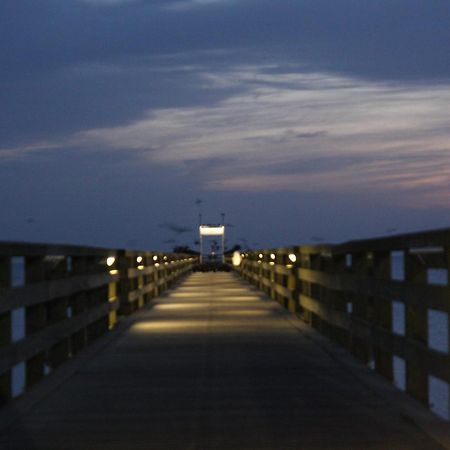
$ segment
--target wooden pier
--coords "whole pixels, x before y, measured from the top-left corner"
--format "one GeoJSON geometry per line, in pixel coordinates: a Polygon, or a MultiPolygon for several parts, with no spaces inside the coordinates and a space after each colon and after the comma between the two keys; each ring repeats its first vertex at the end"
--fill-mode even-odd
{"type": "Polygon", "coordinates": [[[3,433],[0,443],[4,449],[203,449],[387,449],[444,449],[444,425],[416,402],[397,390],[272,300],[252,288],[233,273],[191,273],[177,288],[154,300],[152,305],[135,314],[122,330],[106,338],[101,348],[75,365],[64,381],[46,387],[45,396],[27,406],[10,429],[3,433]]]}

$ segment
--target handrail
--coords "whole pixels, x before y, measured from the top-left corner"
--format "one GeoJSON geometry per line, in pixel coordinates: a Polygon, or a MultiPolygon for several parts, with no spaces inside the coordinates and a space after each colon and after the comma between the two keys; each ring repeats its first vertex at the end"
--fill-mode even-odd
{"type": "Polygon", "coordinates": [[[0,404],[19,396],[89,344],[115,326],[120,315],[127,315],[141,308],[189,271],[197,261],[191,255],[66,245],[34,244],[19,242],[0,242],[0,404]]]}
{"type": "Polygon", "coordinates": [[[259,250],[242,254],[242,262],[236,269],[241,275],[332,340],[344,346],[371,368],[388,378],[398,387],[425,404],[443,418],[450,419],[449,387],[450,383],[450,336],[449,329],[450,295],[449,279],[450,265],[450,228],[374,239],[353,241],[335,245],[304,246],[259,250]]]}

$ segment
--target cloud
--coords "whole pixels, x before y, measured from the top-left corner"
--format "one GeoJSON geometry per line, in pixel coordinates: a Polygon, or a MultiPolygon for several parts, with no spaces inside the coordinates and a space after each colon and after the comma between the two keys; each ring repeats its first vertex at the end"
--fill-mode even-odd
{"type": "Polygon", "coordinates": [[[134,3],[142,0],[79,0],[79,1],[90,4],[95,5],[108,6],[121,4],[132,3],[134,3]]]}
{"type": "Polygon", "coordinates": [[[209,187],[213,189],[219,189],[241,192],[265,192],[276,191],[337,193],[346,194],[356,193],[365,195],[370,194],[380,198],[385,197],[385,202],[389,204],[420,209],[433,207],[450,208],[450,159],[446,150],[430,164],[420,165],[409,162],[407,155],[403,160],[391,161],[387,160],[367,161],[354,164],[350,164],[346,167],[339,166],[335,168],[329,167],[324,171],[320,170],[303,173],[300,169],[297,173],[276,171],[272,174],[236,171],[235,177],[211,177],[209,181],[209,187]]]}
{"type": "Polygon", "coordinates": [[[264,66],[238,66],[226,72],[206,73],[204,77],[205,88],[226,89],[234,88],[235,93],[211,105],[162,108],[150,112],[129,124],[83,131],[53,145],[110,151],[124,151],[139,158],[152,167],[174,167],[185,172],[187,177],[194,172],[202,186],[221,191],[239,191],[260,192],[288,190],[292,191],[349,192],[356,190],[374,193],[392,203],[407,203],[416,207],[447,206],[450,195],[450,151],[448,118],[450,99],[449,86],[406,85],[373,82],[325,73],[270,73],[275,68],[264,66]]]}
{"type": "MultiPolygon", "coordinates": [[[[401,83],[446,84],[450,74],[450,60],[448,56],[450,2],[429,2],[426,6],[419,0],[356,2],[333,0],[298,1],[284,0],[265,0],[219,1],[212,3],[180,2],[190,7],[178,13],[166,9],[181,3],[174,0],[69,0],[62,2],[51,0],[1,0],[0,5],[0,88],[2,92],[0,111],[0,142],[4,145],[28,144],[36,139],[45,140],[72,132],[133,122],[148,110],[175,106],[210,105],[223,98],[224,88],[252,86],[251,72],[237,74],[240,83],[221,75],[220,70],[245,64],[266,65],[266,81],[260,73],[258,82],[268,88],[276,87],[280,76],[284,85],[288,84],[287,73],[302,72],[334,74],[345,79],[362,79],[385,83],[393,80],[401,83]],[[202,78],[209,73],[211,80],[202,78]]],[[[294,78],[294,86],[298,89],[298,80],[294,78]]]]}
{"type": "Polygon", "coordinates": [[[210,6],[222,3],[229,5],[233,4],[235,0],[182,0],[178,1],[168,2],[164,7],[164,8],[171,11],[184,11],[201,7],[210,6]]]}
{"type": "Polygon", "coordinates": [[[326,132],[324,131],[317,131],[313,132],[305,132],[296,134],[295,137],[301,139],[311,139],[322,136],[326,135],[326,132]]]}

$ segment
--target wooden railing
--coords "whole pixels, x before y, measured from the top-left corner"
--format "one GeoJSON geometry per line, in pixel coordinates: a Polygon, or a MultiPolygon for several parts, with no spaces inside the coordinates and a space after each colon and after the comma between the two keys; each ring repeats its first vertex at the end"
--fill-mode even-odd
{"type": "Polygon", "coordinates": [[[450,382],[449,329],[450,297],[449,277],[450,265],[450,228],[435,231],[401,235],[385,238],[356,241],[335,245],[306,246],[263,250],[242,254],[243,260],[236,269],[242,276],[299,316],[329,338],[348,348],[352,353],[370,367],[391,380],[398,387],[429,406],[435,413],[449,420],[450,401],[449,386],[450,382]]]}
{"type": "Polygon", "coordinates": [[[128,314],[142,307],[192,268],[197,259],[187,255],[72,246],[0,242],[0,403],[21,395],[29,388],[77,353],[94,340],[115,326],[118,316],[128,314]]]}

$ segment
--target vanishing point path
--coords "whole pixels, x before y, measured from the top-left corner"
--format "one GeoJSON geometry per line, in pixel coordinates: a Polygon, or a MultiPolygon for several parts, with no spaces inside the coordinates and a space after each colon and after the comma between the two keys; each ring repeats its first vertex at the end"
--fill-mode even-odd
{"type": "Polygon", "coordinates": [[[307,449],[436,449],[441,447],[410,420],[390,394],[393,389],[343,351],[327,341],[275,302],[267,299],[231,273],[195,273],[185,278],[177,288],[156,299],[151,307],[136,314],[93,355],[81,359],[73,373],[30,407],[0,440],[0,449],[93,449],[97,450],[136,449],[258,450],[307,449]]]}

